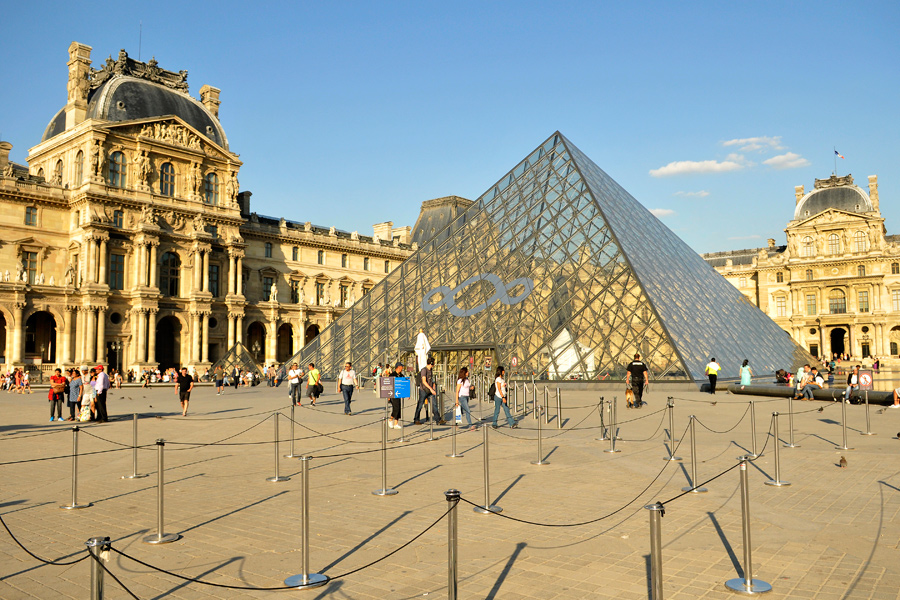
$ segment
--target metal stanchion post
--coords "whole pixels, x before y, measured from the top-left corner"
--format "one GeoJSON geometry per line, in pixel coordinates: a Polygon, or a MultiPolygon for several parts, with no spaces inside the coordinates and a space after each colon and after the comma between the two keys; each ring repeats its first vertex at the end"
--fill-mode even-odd
{"type": "Polygon", "coordinates": [[[449,509],[448,522],[448,600],[457,600],[458,581],[458,574],[457,567],[458,563],[457,540],[458,519],[457,510],[460,494],[459,490],[451,489],[445,492],[446,500],[452,504],[449,509]]]}
{"type": "Polygon", "coordinates": [[[137,470],[138,442],[138,416],[135,412],[133,415],[133,473],[130,475],[122,476],[122,478],[130,479],[143,478],[148,476],[148,474],[138,474],[137,470]]]}
{"type": "Polygon", "coordinates": [[[528,409],[528,390],[527,383],[523,383],[523,416],[527,415],[528,409]]]}
{"type": "Polygon", "coordinates": [[[799,444],[796,444],[794,440],[794,435],[793,412],[792,406],[793,400],[793,394],[788,397],[788,413],[789,421],[788,419],[789,431],[789,442],[783,445],[787,448],[794,448],[799,447],[799,444]]]}
{"type": "Polygon", "coordinates": [[[681,461],[682,458],[674,455],[676,441],[674,438],[674,399],[670,396],[667,401],[667,408],[669,423],[669,455],[662,460],[671,461],[681,461]]]}
{"type": "Polygon", "coordinates": [[[661,519],[665,515],[665,510],[662,504],[658,502],[644,507],[644,508],[650,511],[649,515],[650,529],[650,554],[651,600],[663,600],[662,569],[661,519]]]}
{"type": "Polygon", "coordinates": [[[513,393],[514,405],[514,414],[518,415],[519,411],[518,394],[518,383],[514,381],[513,393]]]}
{"type": "Polygon", "coordinates": [[[549,391],[547,387],[548,386],[544,386],[544,405],[543,403],[544,420],[545,424],[549,424],[549,391]]]}
{"type": "Polygon", "coordinates": [[[290,477],[281,477],[279,467],[279,419],[280,413],[274,413],[274,444],[275,472],[274,476],[266,479],[268,482],[278,482],[289,481],[290,477]]]}
{"type": "Polygon", "coordinates": [[[536,465],[544,465],[549,464],[549,461],[544,460],[543,456],[542,447],[542,419],[539,418],[537,422],[538,428],[537,446],[538,452],[537,460],[530,463],[536,465]]]}
{"type": "Polygon", "coordinates": [[[611,406],[614,424],[612,431],[617,441],[621,441],[623,439],[619,436],[618,423],[617,400],[617,396],[614,396],[611,406]]]}
{"type": "Polygon", "coordinates": [[[483,506],[477,506],[473,508],[474,512],[482,514],[497,513],[502,512],[502,508],[491,504],[490,496],[489,456],[488,433],[490,428],[487,426],[483,426],[483,447],[484,469],[484,479],[485,501],[483,506]]]}
{"type": "Polygon", "coordinates": [[[290,416],[290,435],[291,439],[290,452],[288,455],[284,455],[285,458],[300,458],[300,455],[295,454],[294,448],[295,428],[295,404],[292,400],[290,416]]]}
{"type": "Polygon", "coordinates": [[[78,505],[77,499],[78,451],[78,438],[79,426],[72,426],[73,435],[73,450],[72,473],[72,493],[71,504],[62,506],[60,508],[69,510],[70,509],[82,509],[92,506],[92,503],[78,505]]]}
{"type": "Polygon", "coordinates": [[[779,449],[780,443],[778,429],[778,412],[772,412],[774,440],[774,450],[775,474],[774,479],[768,480],[764,482],[767,485],[779,487],[792,485],[788,482],[780,480],[780,454],[779,449]]]}
{"type": "Polygon", "coordinates": [[[538,392],[536,384],[532,378],[532,385],[533,407],[533,418],[536,419],[539,417],[539,412],[538,407],[539,405],[538,392]]]}
{"type": "Polygon", "coordinates": [[[100,562],[108,562],[108,554],[111,547],[110,537],[92,537],[85,544],[94,558],[90,561],[91,567],[90,600],[103,600],[104,590],[104,570],[100,562]]]}
{"type": "Polygon", "coordinates": [[[391,441],[398,443],[405,443],[404,432],[405,432],[403,418],[404,398],[400,398],[400,417],[398,420],[400,427],[400,437],[391,441]]]}
{"type": "Polygon", "coordinates": [[[619,438],[617,434],[617,416],[616,411],[617,397],[614,397],[612,401],[610,401],[611,413],[611,421],[608,427],[608,437],[610,441],[610,448],[604,451],[608,453],[622,452],[616,448],[615,442],[619,438]]]}
{"type": "MultiPolygon", "coordinates": [[[[445,387],[441,387],[439,391],[438,403],[439,407],[439,416],[438,420],[439,424],[445,424],[445,420],[444,417],[445,413],[444,404],[444,396],[446,389],[445,387]]],[[[432,422],[434,419],[434,407],[432,407],[432,422]]]]}
{"type": "Polygon", "coordinates": [[[158,438],[156,442],[158,450],[158,479],[157,490],[158,494],[157,503],[157,534],[144,537],[143,542],[150,544],[163,544],[172,542],[181,538],[181,534],[168,534],[164,533],[164,451],[165,441],[158,438]]]}
{"type": "Polygon", "coordinates": [[[608,430],[607,426],[605,422],[605,408],[606,404],[604,398],[601,396],[599,404],[601,423],[601,437],[595,438],[597,442],[598,441],[606,441],[608,438],[608,430]]]}
{"type": "Polygon", "coordinates": [[[864,391],[865,401],[865,407],[866,427],[866,431],[861,433],[861,435],[867,435],[865,436],[875,435],[875,433],[871,431],[870,420],[870,412],[868,398],[868,390],[864,391]]]}
{"type": "Polygon", "coordinates": [[[751,452],[745,455],[753,459],[757,458],[760,456],[757,451],[756,419],[755,416],[755,406],[754,401],[749,401],[749,408],[751,424],[751,452]]]}
{"type": "Polygon", "coordinates": [[[317,573],[310,573],[309,562],[309,532],[310,528],[309,509],[309,463],[312,457],[308,456],[300,457],[302,466],[301,473],[301,486],[302,501],[301,506],[302,546],[301,550],[302,556],[302,573],[284,579],[284,585],[302,589],[306,589],[318,587],[328,582],[330,577],[317,573]]]}
{"type": "Polygon", "coordinates": [[[433,414],[432,417],[429,422],[430,428],[429,433],[429,437],[428,441],[434,441],[434,436],[433,438],[434,430],[434,422],[435,420],[433,414]]]}
{"type": "Polygon", "coordinates": [[[459,427],[454,420],[454,422],[451,426],[451,453],[446,455],[446,457],[453,458],[461,458],[465,456],[457,453],[456,439],[457,433],[459,427]]]}
{"type": "Polygon", "coordinates": [[[382,432],[382,488],[372,492],[373,495],[382,496],[394,495],[398,493],[398,490],[387,487],[387,473],[386,450],[388,431],[388,414],[386,411],[383,423],[382,432]]]}
{"type": "Polygon", "coordinates": [[[761,580],[753,579],[752,552],[751,546],[749,504],[749,490],[747,468],[747,459],[741,460],[740,471],[743,539],[743,569],[744,577],[732,579],[725,582],[726,587],[735,592],[747,594],[761,594],[772,590],[771,585],[761,580]]]}
{"type": "Polygon", "coordinates": [[[557,428],[560,429],[562,428],[561,411],[561,401],[560,388],[557,387],[556,390],[557,417],[557,428]]]}
{"type": "Polygon", "coordinates": [[[697,463],[696,440],[695,423],[696,419],[694,415],[689,415],[689,422],[690,443],[691,457],[691,485],[683,488],[681,491],[697,493],[704,493],[708,492],[708,488],[700,488],[696,487],[698,482],[697,471],[697,463]]]}
{"type": "Polygon", "coordinates": [[[841,400],[842,412],[842,446],[836,446],[835,449],[842,450],[852,450],[855,448],[848,447],[847,424],[847,413],[846,408],[847,404],[841,400]]]}

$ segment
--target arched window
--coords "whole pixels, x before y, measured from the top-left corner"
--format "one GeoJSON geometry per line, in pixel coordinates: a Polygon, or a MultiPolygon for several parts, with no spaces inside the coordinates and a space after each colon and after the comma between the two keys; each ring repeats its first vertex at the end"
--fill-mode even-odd
{"type": "Polygon", "coordinates": [[[827,252],[832,255],[841,253],[841,248],[840,237],[837,233],[833,233],[828,235],[827,240],[827,252]]]}
{"type": "Polygon", "coordinates": [[[160,194],[164,196],[173,197],[175,194],[175,173],[173,165],[167,161],[160,167],[160,194]]]}
{"type": "Polygon", "coordinates": [[[801,240],[801,257],[806,257],[806,258],[815,256],[815,249],[813,237],[807,236],[801,240]]]}
{"type": "Polygon", "coordinates": [[[162,257],[162,262],[160,272],[160,290],[164,296],[173,297],[177,297],[179,293],[180,265],[180,258],[176,253],[170,252],[165,252],[162,257]]]}
{"type": "Polygon", "coordinates": [[[219,197],[218,186],[218,176],[214,173],[210,173],[206,175],[204,182],[204,192],[205,202],[212,205],[217,205],[219,197]]]}
{"type": "Polygon", "coordinates": [[[61,185],[63,180],[63,160],[58,160],[55,167],[54,174],[54,179],[53,183],[58,184],[56,185],[61,185]]]}
{"type": "Polygon", "coordinates": [[[894,274],[900,274],[900,263],[891,263],[891,273],[894,274]]]}
{"type": "Polygon", "coordinates": [[[832,314],[843,314],[847,312],[846,305],[846,297],[843,291],[839,289],[834,289],[829,294],[829,312],[832,314]]]}
{"type": "Polygon", "coordinates": [[[83,172],[84,156],[83,152],[79,150],[76,155],[75,162],[74,185],[79,186],[82,182],[83,176],[83,172]]]}
{"type": "Polygon", "coordinates": [[[867,238],[865,232],[861,231],[858,231],[853,234],[853,238],[854,248],[856,252],[865,252],[867,249],[867,238]]]}
{"type": "Polygon", "coordinates": [[[44,178],[44,172],[43,168],[39,168],[37,172],[37,176],[41,178],[44,178]]]}
{"type": "Polygon", "coordinates": [[[109,168],[108,181],[110,186],[120,188],[126,188],[126,164],[125,155],[119,151],[115,151],[109,157],[109,168]]]}
{"type": "Polygon", "coordinates": [[[272,258],[272,243],[266,241],[264,249],[265,254],[265,258],[272,258]]]}

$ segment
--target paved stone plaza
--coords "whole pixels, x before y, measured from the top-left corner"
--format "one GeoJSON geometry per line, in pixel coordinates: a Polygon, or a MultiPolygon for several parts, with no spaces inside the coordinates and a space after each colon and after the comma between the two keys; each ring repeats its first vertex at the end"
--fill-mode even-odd
{"type": "MultiPolygon", "coordinates": [[[[171,386],[110,391],[110,424],[85,426],[79,441],[81,453],[116,450],[80,458],[78,500],[94,506],[79,511],[59,510],[71,501],[71,458],[12,464],[8,463],[71,454],[71,423],[48,423],[46,391],[24,396],[0,393],[2,486],[0,515],[24,546],[46,559],[77,558],[91,536],[111,536],[113,547],[153,565],[208,582],[249,587],[276,587],[301,570],[299,460],[282,458],[279,469],[289,482],[267,482],[274,473],[272,411],[290,412],[286,389],[260,387],[218,395],[209,387],[195,389],[190,414],[183,418],[171,386]],[[140,413],[140,444],[166,438],[166,532],[181,533],[182,539],[162,547],[143,544],[141,538],[156,531],[156,447],[139,451],[139,472],[152,474],[145,479],[121,479],[132,470],[131,436],[133,411],[140,413]]],[[[648,598],[649,533],[647,503],[674,498],[688,482],[690,449],[687,440],[676,450],[685,463],[665,463],[665,397],[676,396],[676,436],[683,434],[690,414],[697,415],[698,478],[703,481],[731,467],[751,446],[748,397],[652,390],[642,411],[619,409],[621,424],[620,453],[608,454],[609,442],[600,441],[598,392],[564,392],[564,432],[557,431],[554,411],[542,446],[549,465],[537,467],[536,423],[529,415],[515,432],[506,428],[490,432],[491,498],[510,517],[553,525],[592,520],[616,511],[612,517],[579,527],[542,527],[473,512],[469,504],[459,503],[459,597],[464,598],[648,598]]],[[[773,584],[772,598],[896,598],[900,584],[900,524],[899,411],[872,409],[873,437],[860,436],[866,425],[862,407],[848,406],[850,452],[841,452],[840,403],[795,402],[795,433],[799,448],[782,450],[781,477],[793,485],[776,489],[763,483],[775,475],[771,440],[749,471],[755,577],[773,584]],[[847,469],[837,467],[841,454],[848,458],[847,469]]],[[[377,497],[370,493],[381,486],[380,453],[349,454],[380,447],[382,404],[369,389],[357,393],[353,416],[347,417],[336,394],[326,394],[315,408],[297,408],[296,452],[311,454],[311,570],[336,577],[386,555],[424,530],[448,509],[443,491],[457,487],[468,501],[484,502],[481,431],[459,435],[460,460],[444,457],[451,450],[447,427],[435,428],[436,441],[428,442],[428,427],[406,428],[407,444],[391,443],[388,455],[388,484],[400,490],[397,496],[377,497]]],[[[447,523],[445,519],[408,547],[376,565],[311,591],[241,591],[183,582],[112,553],[108,568],[139,598],[266,598],[291,594],[310,598],[389,599],[444,597],[447,593],[447,523]]],[[[737,469],[708,484],[709,493],[686,495],[667,504],[662,526],[665,598],[729,598],[724,582],[741,574],[741,507],[737,469]]],[[[0,530],[0,596],[4,598],[88,598],[90,563],[46,567],[26,554],[0,530]]],[[[787,411],[787,401],[759,398],[756,407],[759,449],[765,445],[772,410],[787,411]]],[[[107,577],[107,598],[129,597],[107,577]]],[[[280,419],[282,440],[290,437],[289,420],[280,419]]],[[[787,418],[781,417],[781,438],[788,439],[787,418]]]]}

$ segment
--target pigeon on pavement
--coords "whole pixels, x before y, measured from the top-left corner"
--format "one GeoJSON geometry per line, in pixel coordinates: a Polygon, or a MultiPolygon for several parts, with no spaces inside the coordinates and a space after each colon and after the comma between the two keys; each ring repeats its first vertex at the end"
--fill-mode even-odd
{"type": "Polygon", "coordinates": [[[839,463],[840,468],[846,468],[847,466],[847,461],[845,457],[843,456],[841,456],[839,463]]]}

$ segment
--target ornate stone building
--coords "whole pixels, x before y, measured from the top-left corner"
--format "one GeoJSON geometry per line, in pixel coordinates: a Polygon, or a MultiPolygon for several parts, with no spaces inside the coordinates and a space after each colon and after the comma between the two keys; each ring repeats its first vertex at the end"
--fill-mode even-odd
{"type": "Polygon", "coordinates": [[[802,185],[795,188],[796,204],[793,217],[785,229],[787,245],[777,246],[774,239],[768,240],[768,247],[706,254],[702,256],[813,355],[827,358],[846,353],[857,359],[875,357],[890,360],[900,355],[900,235],[887,235],[879,207],[877,176],[868,176],[868,193],[854,184],[852,175],[833,177],[815,181],[814,189],[807,193],[802,185]]]}
{"type": "Polygon", "coordinates": [[[125,369],[176,365],[208,366],[239,341],[261,362],[272,363],[287,359],[412,253],[410,227],[394,228],[391,222],[375,225],[372,237],[250,212],[250,191],[239,192],[238,175],[242,162],[232,150],[218,118],[220,90],[204,84],[198,100],[188,94],[187,73],[162,70],[154,60],[141,64],[123,52],[93,70],[89,46],[73,42],[69,48],[67,102],[50,122],[40,142],[29,151],[27,167],[8,161],[12,144],[0,141],[0,207],[5,217],[0,225],[0,349],[4,366],[40,365],[41,370],[78,364],[102,363],[125,369]]]}

